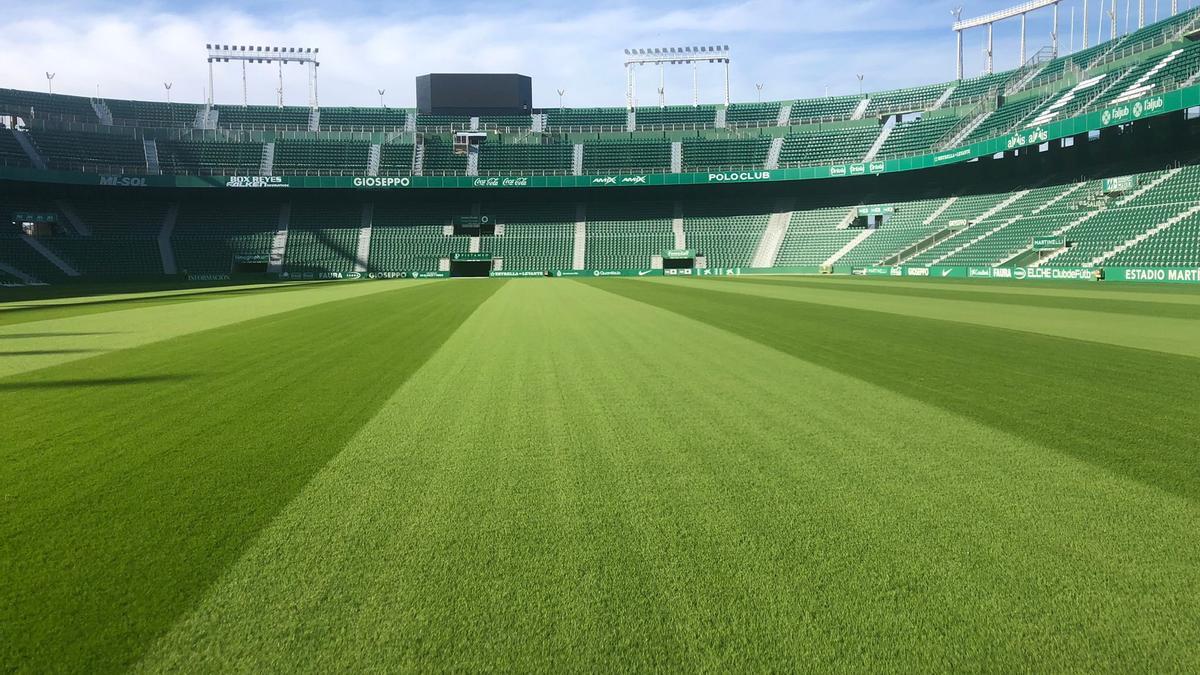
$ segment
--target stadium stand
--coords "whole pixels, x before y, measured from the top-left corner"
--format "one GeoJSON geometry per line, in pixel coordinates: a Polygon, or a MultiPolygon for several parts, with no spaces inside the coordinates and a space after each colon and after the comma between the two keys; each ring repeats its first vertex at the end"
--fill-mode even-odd
{"type": "Polygon", "coordinates": [[[401,129],[405,127],[407,122],[408,111],[403,109],[385,108],[332,107],[320,109],[320,129],[352,128],[389,129],[401,129]]]}
{"type": "Polygon", "coordinates": [[[165,174],[255,175],[259,172],[262,156],[262,144],[213,141],[183,141],[157,140],[159,166],[165,174]]]}
{"type": "Polygon", "coordinates": [[[248,262],[264,261],[269,257],[273,237],[278,225],[280,205],[272,201],[242,200],[226,202],[207,200],[187,201],[180,206],[171,240],[178,269],[183,273],[210,274],[225,274],[230,272],[235,261],[239,258],[248,262]]]}
{"type": "MultiPolygon", "coordinates": [[[[0,202],[36,183],[27,148],[51,169],[82,173],[79,192],[43,186],[51,210],[63,209],[64,223],[37,241],[86,275],[157,275],[170,257],[158,238],[167,236],[179,271],[225,274],[238,262],[258,263],[271,252],[282,205],[274,197],[201,199],[188,193],[169,198],[152,189],[139,201],[104,198],[93,190],[116,185],[114,173],[158,179],[157,174],[231,176],[425,176],[593,174],[595,183],[617,184],[610,174],[697,173],[783,167],[816,167],[929,154],[1106,109],[1200,81],[1200,45],[1187,36],[1200,26],[1200,10],[1192,10],[1116,39],[1054,60],[1041,53],[1021,68],[953,82],[814,99],[692,106],[543,109],[531,115],[483,116],[476,120],[488,138],[468,153],[456,152],[450,128],[468,129],[473,117],[416,114],[403,108],[324,108],[221,105],[215,130],[202,105],[64,96],[0,88],[0,115],[23,131],[0,130],[0,164],[6,171],[0,202]],[[173,202],[179,205],[173,231],[163,223],[173,202]],[[66,227],[69,212],[83,227],[66,227]]],[[[571,267],[645,268],[653,257],[684,242],[714,267],[745,267],[758,255],[779,265],[1070,265],[1199,265],[1200,189],[1193,138],[1195,109],[1075,133],[1050,150],[1076,149],[1067,167],[1028,149],[932,172],[942,180],[959,171],[980,177],[978,184],[943,186],[919,176],[839,166],[849,177],[823,186],[780,184],[743,185],[735,200],[712,185],[702,194],[689,176],[667,186],[680,193],[607,193],[556,202],[534,189],[535,200],[486,206],[505,226],[497,237],[447,236],[445,228],[463,209],[421,190],[424,201],[376,204],[368,267],[380,271],[432,271],[456,252],[492,253],[509,270],[533,271],[571,267]],[[1134,176],[1136,190],[1107,192],[1105,177],[1118,172],[1134,176]],[[1162,144],[1164,138],[1181,145],[1140,163],[1141,142],[1162,144]],[[1063,237],[1067,246],[1042,254],[1031,250],[1033,239],[1063,237]],[[887,202],[886,213],[864,223],[856,207],[887,202]],[[577,231],[575,206],[584,200],[588,208],[577,231]],[[781,198],[794,204],[778,216],[771,211],[781,198]],[[1091,164],[1096,156],[1108,163],[1103,172],[1091,164]]],[[[354,270],[366,192],[297,193],[282,265],[292,274],[343,273],[354,270]]],[[[10,227],[0,239],[0,262],[38,278],[60,281],[64,273],[10,227]]],[[[0,270],[2,283],[15,283],[13,273],[0,270]]]]}
{"type": "Polygon", "coordinates": [[[221,128],[234,129],[244,128],[249,129],[276,127],[286,127],[300,129],[307,129],[311,110],[307,107],[239,106],[216,106],[219,112],[218,123],[221,128]]]}
{"type": "Polygon", "coordinates": [[[652,257],[673,248],[675,243],[672,227],[673,205],[665,202],[631,202],[626,204],[612,203],[589,204],[586,238],[586,268],[634,269],[649,267],[652,257]]]}
{"type": "Polygon", "coordinates": [[[669,143],[651,141],[592,142],[586,145],[583,160],[583,168],[586,173],[626,172],[647,172],[668,170],[671,165],[671,148],[669,143]]]}
{"type": "Polygon", "coordinates": [[[0,128],[0,165],[14,167],[30,167],[31,163],[28,157],[14,136],[13,133],[23,133],[0,128]]]}
{"type": "Polygon", "coordinates": [[[434,271],[438,269],[440,259],[449,257],[456,253],[467,253],[469,248],[468,237],[446,235],[444,230],[451,222],[450,210],[443,206],[420,206],[388,204],[375,204],[369,263],[369,270],[388,272],[417,271],[434,271]]]}

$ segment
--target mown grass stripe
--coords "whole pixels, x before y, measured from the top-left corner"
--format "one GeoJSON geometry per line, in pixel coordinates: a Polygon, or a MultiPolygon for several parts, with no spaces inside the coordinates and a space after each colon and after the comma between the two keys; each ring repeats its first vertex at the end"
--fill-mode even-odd
{"type": "Polygon", "coordinates": [[[300,285],[291,293],[266,292],[231,295],[200,295],[189,301],[123,305],[110,311],[87,313],[0,327],[0,355],[0,378],[85,358],[89,353],[68,351],[82,349],[100,353],[139,347],[153,342],[315,305],[397,289],[401,285],[421,285],[429,281],[399,281],[355,284],[300,285]]]}
{"type": "Polygon", "coordinates": [[[0,405],[9,413],[0,431],[0,481],[4,506],[0,515],[0,662],[30,671],[65,670],[107,672],[134,664],[145,648],[194,603],[256,534],[383,403],[498,287],[494,284],[427,284],[314,306],[0,380],[0,405]]]}
{"type": "Polygon", "coordinates": [[[537,280],[509,284],[473,316],[276,518],[197,608],[156,645],[138,671],[583,671],[1170,670],[1197,658],[1199,552],[1192,533],[1200,524],[1195,504],[989,427],[672,312],[582,285],[537,280]]]}
{"type": "MultiPolygon", "coordinates": [[[[920,284],[896,285],[884,282],[847,284],[836,289],[847,291],[898,297],[916,297],[1067,310],[1090,311],[1125,315],[1200,320],[1200,303],[1159,302],[1140,298],[1120,299],[1079,296],[1068,293],[1061,295],[997,292],[981,286],[975,288],[942,286],[940,281],[935,280],[920,284]]],[[[747,283],[802,288],[831,289],[831,284],[818,280],[808,280],[798,277],[789,278],[746,277],[737,279],[735,283],[747,283]]]]}
{"type": "MultiPolygon", "coordinates": [[[[61,295],[70,292],[71,287],[49,287],[45,294],[30,295],[15,301],[0,295],[0,326],[10,325],[131,309],[206,300],[299,291],[321,286],[321,282],[294,282],[290,283],[170,289],[154,292],[136,291],[131,288],[127,292],[114,294],[110,293],[61,295]]],[[[91,287],[83,287],[78,290],[84,293],[91,287]]]]}
{"type": "MultiPolygon", "coordinates": [[[[1098,312],[1058,310],[1009,304],[977,303],[916,297],[898,298],[865,292],[844,291],[842,282],[830,281],[830,288],[820,287],[805,288],[711,280],[703,280],[698,287],[712,291],[826,305],[835,308],[849,308],[893,315],[972,324],[976,326],[1018,331],[1200,358],[1200,341],[1194,339],[1200,323],[1189,320],[1144,316],[1135,318],[1098,312]]],[[[695,285],[694,281],[660,279],[646,282],[668,285],[695,285]]]]}
{"type": "Polygon", "coordinates": [[[606,291],[666,309],[748,338],[797,357],[896,391],[1193,500],[1200,500],[1200,463],[1196,462],[1195,429],[1200,428],[1200,411],[1195,404],[1194,389],[1200,378],[1200,359],[952,322],[709,290],[701,286],[637,282],[602,285],[606,291]]]}

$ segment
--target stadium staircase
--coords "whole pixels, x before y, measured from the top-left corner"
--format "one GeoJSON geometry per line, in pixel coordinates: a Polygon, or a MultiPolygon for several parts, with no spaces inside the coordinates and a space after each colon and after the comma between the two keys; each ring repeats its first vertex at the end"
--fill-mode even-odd
{"type": "Polygon", "coordinates": [[[775,137],[771,139],[767,157],[763,167],[768,170],[774,170],[779,168],[780,162],[780,158],[785,139],[782,137],[775,137]]]}
{"type": "Polygon", "coordinates": [[[626,119],[626,131],[631,133],[637,130],[636,110],[631,109],[627,112],[626,119]]]}
{"type": "Polygon", "coordinates": [[[780,248],[787,235],[788,229],[793,215],[794,199],[785,198],[778,200],[756,247],[750,266],[756,268],[764,268],[773,267],[778,256],[780,248]]]}
{"type": "Polygon", "coordinates": [[[852,113],[850,119],[853,120],[859,120],[863,119],[867,109],[871,103],[871,99],[868,97],[864,97],[859,102],[857,106],[852,113]]]}
{"type": "Polygon", "coordinates": [[[1165,221],[1150,228],[1140,234],[1101,254],[1083,265],[1087,267],[1097,266],[1132,247],[1136,246],[1160,233],[1168,230],[1173,226],[1191,217],[1200,211],[1200,205],[1193,205],[1165,221]]]}
{"type": "Polygon", "coordinates": [[[368,153],[367,176],[378,176],[381,162],[381,145],[377,143],[373,143],[370,147],[368,153]]]}
{"type": "Polygon", "coordinates": [[[469,239],[468,253],[481,253],[481,236],[471,236],[469,239]]]}
{"type": "Polygon", "coordinates": [[[35,238],[23,233],[19,237],[44,257],[48,261],[60,270],[64,274],[69,277],[78,277],[82,274],[74,267],[48,248],[35,238]]]}
{"type": "Polygon", "coordinates": [[[352,271],[360,273],[367,272],[370,258],[370,251],[373,232],[373,223],[374,203],[365,203],[362,207],[361,224],[358,234],[354,267],[352,271]]]}
{"type": "Polygon", "coordinates": [[[2,273],[16,279],[22,283],[28,285],[46,285],[41,280],[18,269],[10,265],[4,263],[0,263],[0,273],[2,273]]]}
{"type": "Polygon", "coordinates": [[[682,250],[687,248],[687,240],[684,228],[683,209],[681,202],[675,202],[674,207],[674,216],[672,222],[672,230],[674,238],[673,248],[682,250]]]}
{"type": "Polygon", "coordinates": [[[573,234],[572,257],[572,270],[585,270],[586,262],[587,220],[587,207],[585,203],[576,204],[575,220],[573,234]]]}
{"type": "Polygon", "coordinates": [[[41,170],[45,170],[48,167],[45,159],[34,144],[28,132],[12,130],[12,134],[34,167],[41,170]]]}
{"type": "Polygon", "coordinates": [[[952,96],[956,88],[953,84],[945,90],[939,98],[935,100],[933,104],[929,107],[929,111],[934,111],[943,107],[952,96]]]}
{"type": "Polygon", "coordinates": [[[727,107],[721,106],[716,109],[714,119],[714,127],[720,129],[726,128],[727,124],[727,107]]]}
{"type": "Polygon", "coordinates": [[[263,144],[262,149],[262,155],[259,170],[259,176],[272,176],[275,152],[275,142],[268,142],[263,144]]]}
{"type": "Polygon", "coordinates": [[[87,237],[93,234],[91,229],[70,204],[62,200],[56,200],[55,206],[78,236],[87,237]]]}
{"type": "Polygon", "coordinates": [[[902,261],[913,257],[953,234],[953,230],[943,227],[938,227],[932,232],[927,231],[937,222],[941,219],[942,215],[959,201],[959,197],[953,196],[948,198],[934,209],[928,216],[921,221],[918,230],[920,232],[927,232],[922,238],[878,261],[883,264],[892,265],[898,264],[902,261]]]}
{"type": "Polygon", "coordinates": [[[791,119],[793,107],[790,103],[784,103],[780,108],[776,120],[775,125],[779,127],[784,127],[789,125],[791,119]]]}
{"type": "Polygon", "coordinates": [[[878,136],[868,150],[862,161],[867,162],[873,161],[889,138],[896,127],[899,116],[889,115],[882,127],[878,136]]]}
{"type": "Polygon", "coordinates": [[[470,145],[468,148],[465,175],[470,176],[479,176],[479,147],[476,145],[470,145]]]}
{"type": "Polygon", "coordinates": [[[160,168],[158,152],[156,141],[151,139],[143,139],[143,146],[147,173],[151,175],[158,175],[162,173],[160,168]]]}
{"type": "Polygon", "coordinates": [[[683,159],[682,142],[678,141],[673,141],[671,144],[671,173],[682,173],[683,159]]]}
{"type": "Polygon", "coordinates": [[[311,132],[316,132],[320,130],[321,110],[315,107],[310,110],[308,122],[308,130],[311,132]]]}
{"type": "Polygon", "coordinates": [[[879,230],[875,228],[864,228],[860,233],[844,246],[824,261],[821,266],[833,266],[870,237],[879,230]]]}
{"type": "Polygon", "coordinates": [[[157,236],[157,244],[163,273],[167,275],[173,275],[177,273],[176,259],[172,245],[171,238],[175,228],[179,212],[179,203],[171,203],[165,213],[162,226],[157,236]]]}
{"type": "Polygon", "coordinates": [[[584,157],[584,145],[580,143],[577,143],[572,145],[572,175],[578,176],[583,175],[584,157]]]}
{"type": "Polygon", "coordinates": [[[280,208],[276,230],[271,245],[267,269],[268,273],[278,274],[283,271],[283,265],[286,257],[289,234],[289,227],[292,205],[288,203],[283,203],[280,208]]]}
{"type": "MultiPolygon", "coordinates": [[[[951,235],[942,239],[935,244],[904,260],[904,264],[929,266],[937,264],[973,244],[1003,229],[1015,221],[1015,217],[1007,220],[1002,218],[998,226],[993,227],[995,217],[1030,194],[1031,190],[1024,190],[1010,195],[1002,201],[989,208],[978,216],[967,219],[969,223],[964,227],[955,229],[951,235]]],[[[1022,215],[1018,212],[1016,216],[1022,215]]]]}
{"type": "Polygon", "coordinates": [[[411,175],[416,176],[423,176],[424,166],[424,159],[425,149],[423,139],[418,138],[413,148],[411,163],[411,175]]]}
{"type": "Polygon", "coordinates": [[[93,100],[91,104],[99,121],[100,124],[104,126],[113,126],[113,117],[111,112],[107,105],[103,101],[93,100]]]}

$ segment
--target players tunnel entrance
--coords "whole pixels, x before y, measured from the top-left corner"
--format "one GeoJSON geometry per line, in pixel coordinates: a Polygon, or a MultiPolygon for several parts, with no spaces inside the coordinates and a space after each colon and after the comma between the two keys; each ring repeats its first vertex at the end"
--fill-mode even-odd
{"type": "Polygon", "coordinates": [[[493,262],[491,254],[477,253],[460,253],[454,255],[450,262],[450,269],[451,277],[489,277],[491,273],[493,262]]]}

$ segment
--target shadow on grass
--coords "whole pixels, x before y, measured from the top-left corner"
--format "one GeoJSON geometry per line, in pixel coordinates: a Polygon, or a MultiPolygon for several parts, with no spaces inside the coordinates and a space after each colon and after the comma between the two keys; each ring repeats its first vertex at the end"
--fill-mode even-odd
{"type": "Polygon", "coordinates": [[[157,375],[153,376],[140,376],[116,378],[81,379],[15,382],[0,382],[0,391],[11,391],[111,387],[184,381],[192,378],[192,375],[157,375]]]}
{"type": "Polygon", "coordinates": [[[71,354],[98,353],[108,351],[104,349],[46,349],[43,350],[0,351],[0,358],[5,357],[14,357],[71,354]]]}
{"type": "Polygon", "coordinates": [[[0,334],[0,340],[9,339],[29,339],[59,337],[76,337],[105,335],[118,334],[118,331],[108,331],[104,332],[48,332],[24,333],[0,334]]]}

